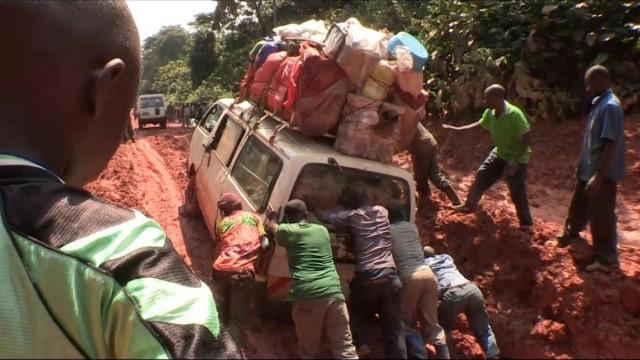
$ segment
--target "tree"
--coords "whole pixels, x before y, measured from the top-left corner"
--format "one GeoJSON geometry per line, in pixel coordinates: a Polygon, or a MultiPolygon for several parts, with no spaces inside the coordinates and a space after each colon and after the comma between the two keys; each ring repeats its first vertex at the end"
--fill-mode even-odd
{"type": "Polygon", "coordinates": [[[167,64],[172,61],[180,59],[186,59],[190,47],[191,37],[189,33],[181,26],[167,26],[161,28],[161,31],[144,40],[142,59],[142,79],[145,80],[153,81],[159,68],[167,64]]]}
{"type": "Polygon", "coordinates": [[[183,102],[187,101],[192,91],[191,82],[191,72],[185,60],[180,60],[169,61],[166,65],[162,66],[158,69],[153,82],[153,88],[160,92],[164,93],[169,103],[183,102]]]}
{"type": "Polygon", "coordinates": [[[194,88],[198,87],[215,69],[217,63],[215,50],[216,42],[215,32],[207,30],[198,30],[193,36],[193,46],[192,46],[188,62],[191,72],[191,81],[194,88]]]}

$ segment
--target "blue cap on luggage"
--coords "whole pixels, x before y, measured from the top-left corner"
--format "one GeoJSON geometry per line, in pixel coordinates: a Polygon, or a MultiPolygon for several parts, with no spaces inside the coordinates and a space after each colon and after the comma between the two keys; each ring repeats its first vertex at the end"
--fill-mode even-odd
{"type": "Polygon", "coordinates": [[[402,45],[406,46],[411,52],[413,56],[413,71],[421,71],[426,63],[429,57],[429,55],[426,49],[420,41],[410,34],[405,32],[400,32],[392,37],[389,41],[387,45],[387,49],[391,55],[395,55],[395,50],[397,46],[402,45]]]}

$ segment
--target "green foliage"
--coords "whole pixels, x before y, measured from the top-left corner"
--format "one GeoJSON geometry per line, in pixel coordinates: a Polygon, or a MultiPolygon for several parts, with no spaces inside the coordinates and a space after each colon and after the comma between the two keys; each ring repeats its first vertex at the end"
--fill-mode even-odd
{"type": "Polygon", "coordinates": [[[145,80],[153,81],[159,68],[167,64],[171,61],[181,59],[185,59],[190,46],[190,35],[185,29],[180,26],[165,26],[157,33],[148,38],[144,41],[142,57],[142,79],[145,80]]]}
{"type": "Polygon", "coordinates": [[[191,71],[187,64],[184,60],[174,60],[159,68],[153,82],[153,88],[158,91],[164,93],[169,103],[186,102],[192,92],[191,83],[191,71]]]}
{"type": "Polygon", "coordinates": [[[215,48],[216,44],[215,32],[205,29],[200,29],[192,35],[193,41],[193,45],[188,59],[188,63],[191,70],[191,80],[193,87],[198,87],[214,70],[217,64],[217,60],[215,48]]]}
{"type": "MultiPolygon", "coordinates": [[[[218,2],[214,13],[197,15],[193,24],[196,28],[178,58],[186,60],[190,71],[191,100],[234,94],[247,65],[247,53],[255,42],[268,35],[275,26],[317,18],[336,23],[355,16],[366,26],[392,32],[407,31],[423,42],[432,56],[424,72],[426,88],[430,94],[428,108],[433,114],[443,116],[476,115],[482,108],[482,89],[491,83],[500,82],[508,88],[508,98],[539,118],[560,119],[578,114],[584,97],[583,73],[592,64],[603,64],[611,70],[616,90],[623,99],[638,99],[640,76],[640,1],[596,0],[579,1],[575,0],[436,0],[422,1],[400,0],[333,0],[227,0],[218,2]]],[[[171,31],[164,29],[153,40],[145,43],[145,79],[153,79],[154,69],[176,58],[165,61],[159,60],[159,46],[171,31]]]]}

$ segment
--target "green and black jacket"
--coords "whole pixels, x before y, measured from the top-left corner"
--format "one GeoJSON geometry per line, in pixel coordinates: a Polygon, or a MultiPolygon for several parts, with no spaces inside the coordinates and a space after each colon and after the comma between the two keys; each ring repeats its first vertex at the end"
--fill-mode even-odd
{"type": "Polygon", "coordinates": [[[83,191],[66,186],[60,179],[44,168],[19,158],[0,154],[0,358],[226,358],[240,356],[237,348],[221,328],[212,291],[187,268],[158,224],[140,213],[104,203],[83,191]]]}

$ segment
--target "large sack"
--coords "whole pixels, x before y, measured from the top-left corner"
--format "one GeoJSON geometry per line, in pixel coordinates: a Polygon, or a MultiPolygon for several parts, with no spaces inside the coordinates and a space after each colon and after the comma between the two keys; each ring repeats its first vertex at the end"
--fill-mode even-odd
{"type": "Polygon", "coordinates": [[[349,88],[349,83],[344,73],[337,64],[308,43],[302,45],[301,58],[300,68],[294,68],[293,74],[298,76],[296,85],[295,96],[293,108],[294,112],[291,123],[303,133],[310,136],[317,136],[325,134],[335,128],[339,121],[349,88]]]}
{"type": "Polygon", "coordinates": [[[375,100],[382,101],[386,99],[390,88],[396,79],[396,75],[393,64],[382,59],[374,68],[370,76],[364,84],[361,94],[375,100]]]}
{"type": "Polygon", "coordinates": [[[253,63],[250,63],[248,66],[244,76],[240,82],[240,88],[239,101],[249,100],[249,95],[251,88],[255,75],[255,67],[253,63]]]}
{"type": "Polygon", "coordinates": [[[255,64],[257,70],[261,67],[271,54],[279,52],[283,50],[283,43],[279,41],[275,40],[265,41],[264,45],[260,49],[257,54],[255,58],[255,64]]]}
{"type": "Polygon", "coordinates": [[[335,58],[338,65],[342,68],[349,78],[353,86],[353,89],[360,90],[373,70],[375,66],[386,53],[386,47],[382,44],[385,34],[362,26],[356,18],[350,18],[343,24],[332,27],[329,32],[325,41],[325,51],[330,58],[335,58]]]}
{"type": "Polygon", "coordinates": [[[307,39],[317,41],[322,41],[327,33],[326,23],[322,20],[309,20],[301,24],[296,24],[294,23],[281,26],[274,28],[273,31],[282,39],[292,38],[303,39],[307,39]]]}
{"type": "Polygon", "coordinates": [[[280,65],[285,60],[287,53],[282,51],[269,55],[263,65],[256,70],[254,77],[253,83],[251,86],[251,99],[258,104],[263,104],[266,99],[266,93],[273,78],[280,65]]]}
{"type": "Polygon", "coordinates": [[[299,55],[294,57],[288,57],[281,63],[272,80],[268,91],[267,100],[267,107],[275,113],[280,115],[283,119],[288,120],[290,113],[285,112],[284,109],[285,101],[288,95],[289,82],[297,65],[301,60],[299,55]]]}
{"type": "Polygon", "coordinates": [[[398,152],[398,140],[399,122],[395,120],[388,120],[385,116],[381,116],[379,111],[384,108],[382,103],[360,95],[349,94],[343,113],[343,117],[340,123],[334,148],[341,153],[386,163],[391,163],[393,155],[398,152]]]}

